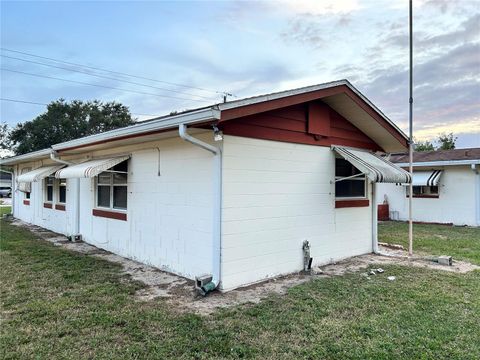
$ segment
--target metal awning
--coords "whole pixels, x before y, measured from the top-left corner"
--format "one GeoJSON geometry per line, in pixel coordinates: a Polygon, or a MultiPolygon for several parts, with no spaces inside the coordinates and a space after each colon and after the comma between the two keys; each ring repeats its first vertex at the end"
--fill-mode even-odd
{"type": "Polygon", "coordinates": [[[434,170],[430,171],[423,171],[413,172],[413,177],[412,182],[413,186],[438,186],[438,183],[442,173],[442,170],[434,170]]]}
{"type": "Polygon", "coordinates": [[[79,164],[69,166],[56,172],[55,177],[58,178],[91,178],[96,176],[102,172],[107,170],[120,163],[130,158],[130,155],[126,155],[124,156],[115,157],[109,158],[99,159],[87,161],[79,164]]]}
{"type": "Polygon", "coordinates": [[[36,182],[41,180],[51,175],[65,166],[66,165],[54,165],[52,166],[47,166],[38,168],[20,175],[16,178],[16,182],[19,183],[27,183],[36,182]]]}
{"type": "Polygon", "coordinates": [[[389,183],[411,183],[411,178],[410,173],[379,156],[369,151],[336,146],[332,146],[332,149],[366,175],[372,182],[389,183]]]}

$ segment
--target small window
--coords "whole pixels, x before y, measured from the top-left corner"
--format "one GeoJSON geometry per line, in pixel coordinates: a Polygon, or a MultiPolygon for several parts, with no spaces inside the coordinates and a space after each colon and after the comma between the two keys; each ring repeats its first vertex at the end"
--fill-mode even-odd
{"type": "Polygon", "coordinates": [[[98,207],[122,210],[127,210],[127,192],[128,170],[128,162],[124,161],[114,167],[110,170],[100,173],[97,177],[97,194],[96,202],[98,207]]]}
{"type": "Polygon", "coordinates": [[[336,158],[335,167],[335,198],[366,198],[366,182],[365,175],[362,174],[361,171],[356,168],[350,163],[344,159],[336,158]]]}
{"type": "MultiPolygon", "coordinates": [[[[439,187],[437,186],[413,186],[413,197],[438,197],[439,195],[439,187]]],[[[407,185],[406,190],[406,195],[408,198],[409,194],[409,188],[407,185]]]]}
{"type": "Polygon", "coordinates": [[[45,178],[46,192],[46,202],[53,202],[54,184],[54,177],[48,176],[50,177],[45,178]]]}
{"type": "Polygon", "coordinates": [[[30,199],[30,192],[25,192],[24,195],[25,195],[25,199],[30,199]]]}
{"type": "Polygon", "coordinates": [[[58,202],[63,204],[66,203],[66,179],[59,179],[58,184],[58,202]]]}

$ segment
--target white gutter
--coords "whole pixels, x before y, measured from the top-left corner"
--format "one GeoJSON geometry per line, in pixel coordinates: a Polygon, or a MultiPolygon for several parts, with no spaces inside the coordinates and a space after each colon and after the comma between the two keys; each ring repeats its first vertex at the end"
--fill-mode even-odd
{"type": "Polygon", "coordinates": [[[89,144],[108,140],[110,141],[127,136],[141,135],[144,133],[172,128],[175,128],[181,124],[194,124],[216,119],[220,119],[220,111],[216,109],[209,108],[191,112],[148,121],[125,127],[73,140],[58,144],[53,145],[52,149],[59,151],[73,147],[88,146],[89,144]]]}
{"type": "Polygon", "coordinates": [[[214,182],[213,184],[214,188],[213,224],[212,258],[212,281],[216,289],[221,281],[221,218],[222,196],[222,156],[221,149],[193,137],[187,133],[187,124],[179,124],[179,134],[180,138],[214,154],[215,167],[214,182]]]}
{"type": "Polygon", "coordinates": [[[37,151],[36,151],[25,154],[20,155],[4,159],[0,159],[0,165],[11,165],[23,162],[33,161],[39,159],[44,158],[48,158],[49,155],[51,151],[51,149],[45,149],[37,151]]]}
{"type": "MultiPolygon", "coordinates": [[[[75,229],[73,236],[79,235],[80,231],[80,178],[76,178],[78,179],[75,179],[76,194],[76,202],[75,225],[74,227],[75,229]]],[[[58,158],[57,155],[56,151],[52,150],[50,153],[50,158],[54,161],[63,164],[68,165],[72,165],[73,163],[63,160],[58,158]]]]}
{"type": "MultiPolygon", "coordinates": [[[[414,162],[413,165],[415,167],[419,167],[440,166],[445,166],[466,165],[471,165],[480,164],[480,159],[475,159],[471,160],[454,160],[440,161],[418,162],[414,162]]],[[[400,167],[410,166],[408,162],[405,163],[393,163],[396,165],[400,167]]]]}

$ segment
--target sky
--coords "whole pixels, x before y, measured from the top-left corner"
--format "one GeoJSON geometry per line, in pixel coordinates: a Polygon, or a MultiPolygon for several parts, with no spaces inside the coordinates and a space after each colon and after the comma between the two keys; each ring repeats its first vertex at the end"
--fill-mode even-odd
{"type": "MultiPolygon", "coordinates": [[[[38,103],[32,104],[1,100],[0,121],[11,125],[30,120],[45,111],[45,104],[60,98],[88,100],[117,101],[127,105],[138,120],[220,102],[224,91],[233,94],[232,99],[306,86],[346,78],[408,134],[408,0],[312,0],[278,1],[152,1],[148,2],[104,1],[88,2],[0,1],[1,39],[1,99],[38,103]]],[[[439,134],[452,132],[458,137],[457,148],[480,147],[480,0],[414,0],[414,135],[417,140],[434,140],[439,134]]]]}

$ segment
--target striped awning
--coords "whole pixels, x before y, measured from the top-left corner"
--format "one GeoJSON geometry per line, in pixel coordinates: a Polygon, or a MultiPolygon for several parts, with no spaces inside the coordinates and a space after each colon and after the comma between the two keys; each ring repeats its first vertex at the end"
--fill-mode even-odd
{"type": "Polygon", "coordinates": [[[372,182],[387,183],[411,183],[411,178],[410,173],[381,157],[369,151],[336,146],[332,146],[332,149],[368,177],[372,182]]]}
{"type": "Polygon", "coordinates": [[[58,178],[91,178],[96,176],[102,172],[107,170],[124,161],[130,158],[129,154],[124,156],[115,157],[109,158],[99,159],[87,161],[79,164],[69,166],[60,170],[56,172],[55,177],[58,178]]]}
{"type": "Polygon", "coordinates": [[[41,180],[53,174],[57,171],[64,167],[66,165],[54,165],[52,166],[47,166],[38,168],[20,175],[16,178],[16,182],[20,184],[21,183],[27,183],[36,182],[41,180]]]}
{"type": "Polygon", "coordinates": [[[438,183],[440,179],[442,172],[442,170],[433,170],[431,171],[421,171],[413,172],[413,176],[412,183],[415,186],[438,186],[438,183]]]}

